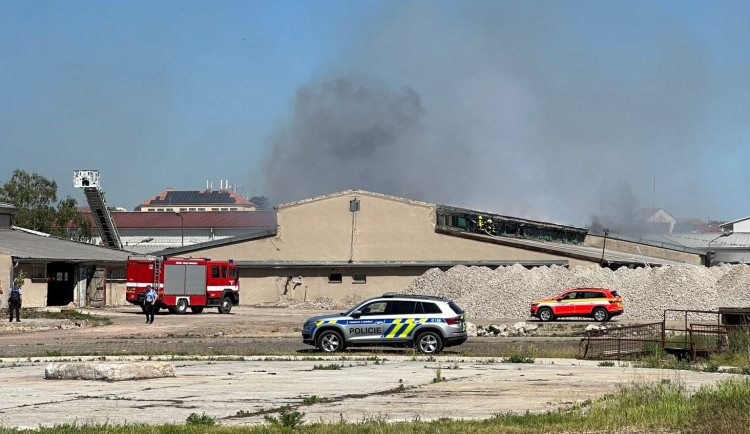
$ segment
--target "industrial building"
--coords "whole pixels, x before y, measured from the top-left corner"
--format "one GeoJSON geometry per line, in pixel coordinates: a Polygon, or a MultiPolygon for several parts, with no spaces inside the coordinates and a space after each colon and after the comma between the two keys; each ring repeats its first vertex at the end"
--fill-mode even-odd
{"type": "Polygon", "coordinates": [[[24,307],[62,306],[71,304],[75,306],[92,306],[119,305],[124,303],[125,285],[125,266],[128,254],[127,252],[54,237],[42,233],[13,226],[13,218],[17,210],[13,205],[0,203],[0,281],[4,290],[3,305],[7,305],[8,290],[14,277],[22,271],[27,276],[22,287],[24,307]]]}
{"type": "Polygon", "coordinates": [[[526,267],[547,266],[633,266],[675,264],[701,265],[704,259],[700,251],[667,247],[640,246],[627,240],[607,239],[606,234],[589,234],[586,229],[485,213],[358,190],[350,190],[280,205],[277,209],[277,228],[254,234],[161,251],[160,254],[235,260],[242,278],[242,304],[272,303],[292,300],[309,301],[324,297],[336,300],[358,299],[404,288],[415,278],[434,267],[445,269],[458,265],[495,267],[520,263],[526,267]]]}

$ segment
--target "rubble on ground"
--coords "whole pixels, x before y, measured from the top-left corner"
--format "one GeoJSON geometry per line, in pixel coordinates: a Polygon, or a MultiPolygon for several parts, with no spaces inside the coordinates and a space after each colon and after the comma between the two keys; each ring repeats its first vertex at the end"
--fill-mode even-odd
{"type": "Polygon", "coordinates": [[[468,318],[492,318],[507,319],[528,317],[531,301],[550,298],[569,288],[586,287],[598,287],[616,290],[622,296],[625,309],[621,319],[637,319],[662,320],[664,309],[716,310],[721,307],[750,307],[750,265],[722,265],[708,268],[699,266],[670,266],[630,269],[624,267],[614,271],[596,266],[578,266],[571,269],[559,266],[527,268],[517,264],[512,266],[499,267],[495,270],[485,267],[455,266],[444,272],[437,268],[430,269],[411,283],[403,292],[407,294],[421,294],[451,298],[465,311],[468,318]]]}
{"type": "Polygon", "coordinates": [[[517,322],[510,326],[493,324],[487,325],[476,325],[467,321],[467,334],[471,337],[491,337],[495,336],[504,337],[516,337],[535,336],[539,327],[537,324],[531,324],[524,322],[517,322]]]}

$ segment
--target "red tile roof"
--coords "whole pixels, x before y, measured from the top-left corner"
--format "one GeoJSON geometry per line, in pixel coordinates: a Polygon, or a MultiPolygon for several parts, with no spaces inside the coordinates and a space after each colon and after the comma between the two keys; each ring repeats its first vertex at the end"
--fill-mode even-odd
{"type": "MultiPolygon", "coordinates": [[[[252,211],[216,212],[208,211],[206,212],[180,212],[182,219],[173,212],[111,212],[112,216],[118,229],[133,228],[261,228],[277,228],[276,211],[252,211]],[[184,227],[182,221],[184,219],[184,227]]],[[[96,227],[90,211],[86,210],[83,214],[92,222],[92,226],[96,227]]]]}
{"type": "Polygon", "coordinates": [[[240,195],[228,190],[209,190],[187,191],[179,191],[168,189],[158,195],[142,203],[141,206],[168,206],[191,205],[204,205],[215,204],[238,205],[253,206],[254,204],[240,195]]]}

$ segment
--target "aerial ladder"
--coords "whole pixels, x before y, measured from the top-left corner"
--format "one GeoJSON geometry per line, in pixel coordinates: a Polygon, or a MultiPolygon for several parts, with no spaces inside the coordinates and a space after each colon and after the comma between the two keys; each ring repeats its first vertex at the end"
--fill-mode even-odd
{"type": "Polygon", "coordinates": [[[100,189],[99,176],[99,171],[91,170],[76,170],[74,173],[74,187],[83,189],[94,220],[99,231],[102,242],[105,246],[121,250],[122,244],[116,227],[113,219],[106,204],[103,193],[100,189]]]}

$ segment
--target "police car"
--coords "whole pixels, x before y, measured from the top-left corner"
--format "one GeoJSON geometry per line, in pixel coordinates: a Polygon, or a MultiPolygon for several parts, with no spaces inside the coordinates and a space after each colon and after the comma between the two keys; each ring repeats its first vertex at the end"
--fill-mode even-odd
{"type": "Polygon", "coordinates": [[[356,305],[344,313],[324,315],[311,318],[306,321],[302,330],[303,343],[315,346],[321,351],[331,353],[340,351],[347,347],[366,346],[413,346],[419,351],[426,354],[434,354],[440,352],[443,348],[463,344],[467,339],[464,311],[451,300],[438,297],[387,293],[381,296],[368,299],[356,305]]]}

